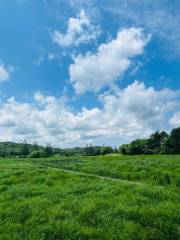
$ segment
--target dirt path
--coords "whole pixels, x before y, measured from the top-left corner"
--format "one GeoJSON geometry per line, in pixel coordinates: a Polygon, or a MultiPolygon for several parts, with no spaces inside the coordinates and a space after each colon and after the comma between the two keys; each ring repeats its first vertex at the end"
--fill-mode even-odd
{"type": "Polygon", "coordinates": [[[53,167],[49,166],[45,166],[48,168],[46,169],[51,169],[57,171],[61,171],[67,173],[75,174],[77,175],[91,177],[103,180],[107,180],[126,183],[130,184],[143,185],[145,184],[143,183],[142,183],[134,181],[127,180],[116,178],[109,177],[105,176],[103,176],[92,174],[82,172],[71,170],[60,168],[53,167]]]}

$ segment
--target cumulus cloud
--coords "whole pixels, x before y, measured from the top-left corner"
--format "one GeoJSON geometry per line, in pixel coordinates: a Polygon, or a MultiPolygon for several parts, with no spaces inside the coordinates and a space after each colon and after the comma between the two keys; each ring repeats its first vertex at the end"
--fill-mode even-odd
{"type": "Polygon", "coordinates": [[[115,95],[107,94],[101,95],[99,101],[101,100],[102,108],[95,107],[91,109],[84,108],[80,111],[76,113],[69,108],[67,103],[64,103],[64,99],[60,99],[50,96],[45,96],[40,92],[35,94],[35,104],[23,103],[18,103],[13,97],[0,104],[0,129],[1,133],[0,137],[0,141],[23,141],[25,138],[29,143],[35,140],[42,144],[49,142],[57,146],[83,146],[88,142],[93,142],[93,144],[118,144],[129,141],[138,137],[145,137],[157,130],[171,130],[172,124],[179,125],[180,99],[180,92],[167,89],[163,89],[158,91],[152,87],[146,88],[144,84],[137,81],[123,89],[118,89],[115,95]]]}
{"type": "Polygon", "coordinates": [[[134,0],[117,0],[115,1],[107,1],[104,5],[104,11],[111,11],[114,16],[119,20],[120,24],[125,25],[129,25],[133,24],[133,26],[142,27],[152,33],[157,40],[160,44],[161,49],[166,50],[165,56],[167,57],[167,53],[173,55],[180,57],[180,27],[179,29],[180,16],[179,12],[180,6],[180,1],[178,0],[171,1],[167,0],[160,0],[156,1],[148,0],[144,1],[134,0]]]}
{"type": "Polygon", "coordinates": [[[171,119],[170,118],[170,123],[172,126],[173,127],[180,127],[180,111],[176,113],[175,113],[171,119]]]}
{"type": "Polygon", "coordinates": [[[53,42],[59,45],[59,46],[63,46],[67,47],[75,45],[76,46],[77,46],[82,43],[87,43],[92,40],[96,39],[100,32],[99,28],[93,25],[83,9],[82,9],[76,18],[71,18],[69,19],[67,29],[65,34],[64,32],[64,34],[56,30],[54,31],[52,36],[53,42]]]}
{"type": "Polygon", "coordinates": [[[74,58],[74,62],[69,69],[70,79],[77,94],[82,94],[88,91],[97,91],[106,86],[112,86],[125,72],[130,66],[132,62],[132,58],[138,55],[143,53],[145,47],[150,37],[144,35],[142,29],[136,28],[130,28],[128,29],[124,29],[118,32],[116,39],[114,39],[107,43],[100,45],[96,53],[87,53],[84,57],[83,55],[79,55],[74,58]]]}
{"type": "Polygon", "coordinates": [[[3,82],[9,80],[9,73],[7,69],[5,67],[3,63],[0,63],[0,82],[3,82]]]}

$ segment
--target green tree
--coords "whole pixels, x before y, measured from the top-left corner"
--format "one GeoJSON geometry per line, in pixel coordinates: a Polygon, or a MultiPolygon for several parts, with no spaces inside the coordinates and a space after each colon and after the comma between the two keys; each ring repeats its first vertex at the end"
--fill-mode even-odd
{"type": "Polygon", "coordinates": [[[147,145],[147,140],[145,139],[137,139],[133,141],[132,141],[129,147],[129,153],[132,154],[144,154],[146,153],[147,145]]]}
{"type": "Polygon", "coordinates": [[[29,154],[29,147],[27,143],[26,142],[25,140],[21,147],[20,152],[21,157],[22,156],[26,156],[26,158],[29,154]]]}
{"type": "Polygon", "coordinates": [[[81,150],[83,155],[83,151],[85,155],[90,156],[100,155],[101,147],[89,145],[88,145],[83,149],[81,150]]]}
{"type": "Polygon", "coordinates": [[[48,157],[52,156],[53,154],[53,149],[51,145],[49,144],[45,147],[44,152],[45,156],[48,157]]]}
{"type": "Polygon", "coordinates": [[[39,150],[39,146],[37,141],[34,141],[33,144],[33,149],[35,150],[39,150]]]}
{"type": "Polygon", "coordinates": [[[113,149],[113,153],[119,153],[119,151],[117,147],[116,147],[113,149]]]}
{"type": "Polygon", "coordinates": [[[124,144],[120,146],[119,151],[122,155],[125,155],[130,154],[130,144],[124,144]]]}
{"type": "Polygon", "coordinates": [[[170,135],[166,140],[163,146],[163,149],[165,153],[175,154],[179,154],[180,152],[180,127],[178,128],[176,128],[171,131],[170,135]]]}
{"type": "Polygon", "coordinates": [[[164,131],[160,132],[158,131],[156,132],[150,136],[150,139],[149,137],[147,144],[148,142],[148,146],[150,149],[161,148],[162,145],[168,137],[168,134],[164,131]]]}
{"type": "Polygon", "coordinates": [[[44,151],[40,150],[33,150],[29,155],[30,158],[36,158],[45,157],[44,151]]]}
{"type": "Polygon", "coordinates": [[[101,155],[104,155],[113,153],[113,150],[111,146],[102,146],[100,152],[101,155]]]}

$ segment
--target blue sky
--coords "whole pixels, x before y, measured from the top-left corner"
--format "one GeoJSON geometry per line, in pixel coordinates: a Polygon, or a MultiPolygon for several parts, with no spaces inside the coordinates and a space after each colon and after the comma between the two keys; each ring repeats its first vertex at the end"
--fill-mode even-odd
{"type": "Polygon", "coordinates": [[[64,147],[75,146],[83,146],[88,143],[97,144],[109,144],[115,146],[139,137],[144,137],[159,129],[169,131],[174,127],[180,126],[180,32],[179,28],[180,16],[180,4],[178,0],[171,1],[167,0],[152,1],[122,0],[99,1],[95,0],[40,0],[36,1],[30,0],[1,0],[0,5],[0,29],[1,33],[0,42],[0,127],[2,134],[0,140],[21,142],[25,139],[29,142],[37,141],[41,144],[51,143],[55,145],[64,147]]]}

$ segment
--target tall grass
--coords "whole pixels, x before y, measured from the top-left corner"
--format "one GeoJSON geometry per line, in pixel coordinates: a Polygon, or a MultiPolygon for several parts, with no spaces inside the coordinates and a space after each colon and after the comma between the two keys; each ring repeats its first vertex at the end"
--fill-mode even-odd
{"type": "MultiPolygon", "coordinates": [[[[138,184],[111,180],[68,173],[49,168],[45,165],[52,163],[54,167],[54,161],[44,159],[37,162],[26,160],[23,160],[27,162],[12,160],[0,160],[0,240],[41,240],[80,239],[84,240],[89,239],[109,240],[114,239],[127,240],[136,239],[151,240],[179,239],[180,207],[180,196],[178,191],[174,191],[174,186],[158,186],[148,183],[138,184]]],[[[99,165],[96,163],[97,159],[86,158],[83,163],[84,165],[92,163],[90,168],[93,172],[98,173],[98,168],[105,162],[111,166],[110,159],[101,159],[99,165]]],[[[71,162],[67,167],[75,168],[75,163],[71,162]]],[[[112,159],[117,165],[116,161],[130,161],[130,159],[120,160],[112,159]]],[[[147,177],[145,181],[149,181],[147,177]]]]}
{"type": "Polygon", "coordinates": [[[155,184],[153,185],[180,187],[180,155],[168,156],[163,155],[141,156],[120,156],[117,155],[113,156],[106,156],[84,157],[78,157],[64,158],[40,160],[41,163],[45,165],[56,167],[88,173],[111,177],[114,178],[118,178],[133,181],[137,181],[141,182],[155,184]]]}

